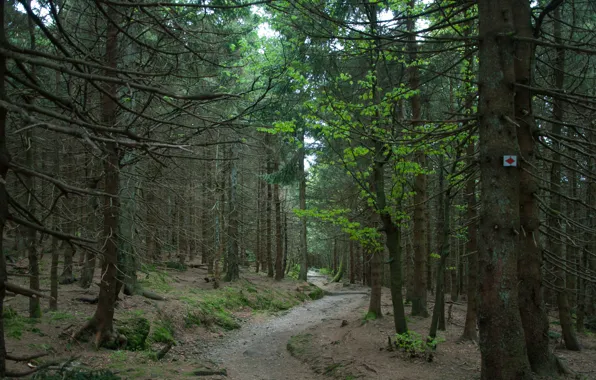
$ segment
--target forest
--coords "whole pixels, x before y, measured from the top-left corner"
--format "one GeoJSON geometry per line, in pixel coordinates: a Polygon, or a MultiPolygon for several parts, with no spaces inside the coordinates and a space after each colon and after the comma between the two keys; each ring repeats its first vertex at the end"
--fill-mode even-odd
{"type": "Polygon", "coordinates": [[[551,378],[596,379],[596,217],[596,1],[586,0],[0,0],[0,378],[32,376],[37,379],[181,378],[187,368],[195,376],[238,379],[445,379],[515,380],[551,378]]]}

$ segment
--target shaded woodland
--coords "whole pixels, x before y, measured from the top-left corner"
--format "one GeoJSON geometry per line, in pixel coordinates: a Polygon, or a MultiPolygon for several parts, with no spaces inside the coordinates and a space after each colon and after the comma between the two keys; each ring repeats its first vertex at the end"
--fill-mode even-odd
{"type": "Polygon", "coordinates": [[[140,295],[159,302],[165,298],[137,281],[149,265],[205,268],[209,274],[204,280],[216,288],[240,280],[245,272],[263,273],[280,282],[285,276],[306,282],[309,267],[331,274],[333,282],[361,283],[372,288],[366,318],[381,318],[381,292],[390,287],[396,342],[410,334],[404,305],[411,305],[411,315],[432,320],[425,340],[435,348],[438,331],[445,330],[446,310],[463,299],[468,303],[462,341],[478,341],[482,356],[481,379],[526,379],[574,372],[553,353],[547,312],[557,311],[565,350],[583,350],[577,336],[596,330],[596,63],[596,3],[588,0],[370,1],[212,1],[4,0],[0,6],[0,233],[0,377],[18,375],[7,369],[6,361],[23,361],[8,353],[3,331],[4,298],[19,295],[29,297],[29,318],[39,318],[47,310],[61,310],[61,286],[72,284],[98,291],[95,314],[68,335],[71,342],[90,336],[94,347],[120,348],[128,341],[115,327],[114,308],[123,296],[140,295]]]}

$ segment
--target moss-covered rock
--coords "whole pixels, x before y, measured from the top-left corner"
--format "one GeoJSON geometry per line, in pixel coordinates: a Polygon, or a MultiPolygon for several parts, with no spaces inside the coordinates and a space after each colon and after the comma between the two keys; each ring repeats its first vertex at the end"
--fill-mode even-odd
{"type": "Polygon", "coordinates": [[[308,295],[310,299],[315,300],[323,298],[325,294],[325,292],[320,288],[315,285],[311,284],[310,289],[310,293],[309,291],[308,295]]]}
{"type": "Polygon", "coordinates": [[[138,351],[146,349],[147,345],[147,339],[150,329],[150,323],[146,318],[140,317],[136,317],[123,321],[117,328],[119,334],[125,335],[127,342],[126,349],[132,351],[138,351]]]}

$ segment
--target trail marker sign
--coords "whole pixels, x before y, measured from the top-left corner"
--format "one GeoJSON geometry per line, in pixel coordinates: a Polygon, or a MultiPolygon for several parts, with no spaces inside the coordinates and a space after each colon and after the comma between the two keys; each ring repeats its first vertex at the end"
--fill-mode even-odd
{"type": "Polygon", "coordinates": [[[517,156],[513,155],[507,155],[503,156],[503,166],[506,167],[516,167],[517,165],[517,156]]]}

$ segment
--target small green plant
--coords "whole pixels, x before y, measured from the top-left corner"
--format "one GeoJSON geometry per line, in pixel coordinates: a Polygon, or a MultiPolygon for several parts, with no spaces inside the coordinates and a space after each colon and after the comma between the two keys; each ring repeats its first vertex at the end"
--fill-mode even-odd
{"type": "Polygon", "coordinates": [[[369,321],[376,320],[377,318],[377,317],[376,313],[370,311],[366,313],[363,318],[363,322],[365,323],[369,321]]]}
{"type": "Polygon", "coordinates": [[[432,361],[432,353],[435,351],[440,339],[428,337],[422,340],[422,336],[414,331],[408,331],[407,333],[395,335],[395,346],[408,354],[413,358],[418,357],[422,357],[432,361]]]}
{"type": "Polygon", "coordinates": [[[155,322],[151,336],[151,341],[158,343],[175,343],[174,334],[174,329],[171,323],[171,321],[167,320],[159,320],[155,322]]]}
{"type": "Polygon", "coordinates": [[[320,268],[319,271],[322,275],[329,275],[333,274],[331,269],[326,268],[320,268]]]}

